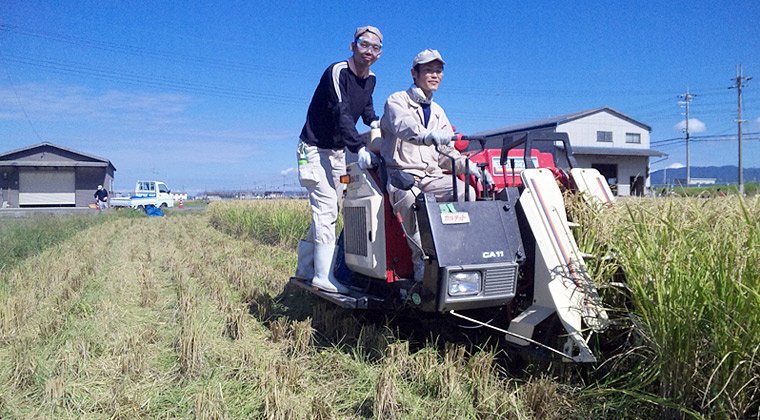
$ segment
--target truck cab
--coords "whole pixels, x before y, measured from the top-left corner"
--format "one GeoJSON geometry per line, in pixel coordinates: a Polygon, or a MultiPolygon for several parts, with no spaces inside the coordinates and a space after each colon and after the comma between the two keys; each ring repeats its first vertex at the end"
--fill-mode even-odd
{"type": "Polygon", "coordinates": [[[142,209],[149,205],[153,205],[158,208],[173,207],[173,199],[170,188],[164,182],[152,180],[138,180],[135,187],[134,194],[128,197],[119,197],[111,199],[110,203],[112,207],[126,207],[142,209]]]}

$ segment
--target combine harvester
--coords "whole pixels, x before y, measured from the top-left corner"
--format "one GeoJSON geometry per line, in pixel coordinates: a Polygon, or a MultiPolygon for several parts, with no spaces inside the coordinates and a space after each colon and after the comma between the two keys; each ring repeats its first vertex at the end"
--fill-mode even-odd
{"type": "Polygon", "coordinates": [[[344,228],[340,240],[335,274],[351,289],[348,295],[328,293],[312,288],[308,279],[290,278],[291,283],[344,308],[392,312],[406,309],[455,317],[466,321],[469,325],[492,329],[516,346],[548,352],[566,361],[597,362],[588,344],[592,333],[605,330],[610,322],[570,229],[560,184],[576,190],[592,202],[611,204],[614,198],[606,181],[596,169],[578,168],[567,135],[563,133],[537,134],[532,133],[513,140],[505,140],[502,149],[484,149],[485,139],[457,135],[456,148],[463,151],[468,140],[480,142],[480,151],[469,156],[483,170],[490,171],[496,185],[492,190],[485,184],[477,186],[477,196],[456,202],[437,202],[433,194],[419,194],[416,199],[416,210],[425,262],[424,280],[414,281],[410,250],[398,215],[393,214],[385,188],[387,176],[382,161],[369,171],[349,163],[346,195],[343,205],[344,228]],[[531,148],[537,140],[563,143],[570,172],[554,167],[553,155],[531,148]]]}

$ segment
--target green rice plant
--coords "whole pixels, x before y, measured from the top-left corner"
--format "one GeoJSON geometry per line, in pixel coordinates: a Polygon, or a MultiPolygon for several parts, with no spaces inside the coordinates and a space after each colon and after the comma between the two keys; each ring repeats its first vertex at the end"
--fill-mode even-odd
{"type": "Polygon", "coordinates": [[[407,371],[410,364],[410,350],[408,341],[400,341],[388,342],[385,351],[384,362],[394,364],[401,371],[407,371]]]}
{"type": "Polygon", "coordinates": [[[307,200],[250,200],[248,201],[235,201],[215,202],[210,205],[207,210],[211,224],[221,230],[229,234],[255,239],[267,244],[295,248],[299,240],[303,238],[308,230],[311,222],[311,214],[307,200]]]}
{"type": "Polygon", "coordinates": [[[2,238],[2,246],[0,246],[0,272],[7,270],[16,265],[28,257],[35,255],[48,248],[64,241],[86,228],[121,218],[132,217],[120,212],[109,212],[101,214],[94,214],[59,216],[35,216],[27,218],[16,219],[0,218],[0,238],[2,238]]]}
{"type": "Polygon", "coordinates": [[[9,370],[6,375],[8,382],[17,388],[25,388],[33,385],[39,369],[39,364],[33,351],[34,345],[34,340],[30,337],[24,337],[13,340],[10,344],[9,349],[9,362],[8,364],[9,370]]]}
{"type": "Polygon", "coordinates": [[[498,411],[500,404],[505,402],[500,399],[497,392],[499,388],[496,383],[499,380],[495,370],[495,360],[496,356],[494,352],[481,350],[472,356],[467,363],[466,374],[473,400],[473,405],[480,414],[498,411]]]}
{"type": "Polygon", "coordinates": [[[312,396],[312,403],[311,408],[310,419],[315,420],[329,420],[334,418],[332,410],[325,400],[316,395],[312,396]]]}
{"type": "MultiPolygon", "coordinates": [[[[240,237],[254,239],[266,244],[286,247],[290,249],[296,249],[299,241],[305,237],[311,224],[312,217],[309,202],[305,200],[280,199],[274,200],[225,201],[211,203],[206,211],[211,225],[228,234],[240,237]]],[[[341,233],[343,224],[342,217],[338,217],[336,224],[336,237],[341,233]]]]}
{"type": "Polygon", "coordinates": [[[303,370],[297,360],[287,359],[276,359],[265,362],[265,370],[266,383],[264,384],[265,394],[263,411],[266,418],[277,419],[308,419],[308,405],[311,401],[303,398],[299,395],[303,385],[303,370]]]}
{"type": "Polygon", "coordinates": [[[760,366],[758,362],[760,339],[760,199],[746,201],[736,197],[729,199],[667,198],[621,201],[612,208],[596,214],[596,221],[585,220],[582,224],[595,223],[604,227],[592,227],[582,232],[592,237],[587,244],[598,254],[611,256],[624,273],[630,295],[634,333],[640,337],[639,345],[619,357],[605,385],[619,390],[628,396],[635,395],[645,404],[654,403],[663,406],[663,416],[674,416],[673,410],[700,417],[719,418],[745,417],[757,414],[760,391],[760,366]]]}
{"type": "Polygon", "coordinates": [[[156,303],[159,297],[159,293],[157,289],[155,275],[153,272],[143,265],[139,271],[140,283],[140,306],[148,307],[156,303]]]}
{"type": "Polygon", "coordinates": [[[210,386],[205,388],[197,394],[195,403],[194,412],[195,418],[201,420],[223,420],[229,418],[227,413],[223,390],[220,382],[215,386],[210,386]]]}
{"type": "Polygon", "coordinates": [[[313,343],[315,331],[311,324],[310,318],[303,321],[295,321],[291,323],[291,327],[293,342],[292,354],[299,355],[306,353],[311,347],[313,343]]]}
{"type": "Polygon", "coordinates": [[[180,329],[178,333],[178,356],[180,371],[181,374],[191,377],[197,375],[201,370],[205,361],[204,352],[203,322],[199,312],[200,306],[198,300],[197,292],[190,281],[183,272],[176,272],[175,277],[177,282],[178,304],[179,304],[178,311],[180,318],[180,329]]]}
{"type": "Polygon", "coordinates": [[[69,238],[82,229],[98,222],[98,218],[91,215],[85,216],[75,216],[57,217],[53,216],[14,220],[6,219],[0,221],[0,236],[4,245],[0,249],[0,271],[6,270],[28,257],[34,255],[51,246],[59,243],[69,238]]]}
{"type": "Polygon", "coordinates": [[[533,414],[533,418],[540,419],[555,419],[564,418],[563,413],[563,406],[568,404],[559,391],[559,386],[557,382],[542,376],[536,378],[532,378],[521,388],[519,392],[526,406],[527,410],[533,414]]]}
{"type": "Polygon", "coordinates": [[[397,373],[395,367],[391,365],[386,365],[380,372],[375,385],[375,394],[373,404],[373,411],[376,418],[381,419],[396,419],[401,417],[398,401],[398,394],[397,373]]]}
{"type": "Polygon", "coordinates": [[[237,307],[233,307],[232,305],[229,305],[225,312],[226,313],[225,328],[225,335],[232,340],[239,340],[245,336],[247,328],[247,323],[250,317],[247,306],[241,305],[237,307]]]}
{"type": "MultiPolygon", "coordinates": [[[[714,185],[695,187],[679,187],[675,190],[679,195],[704,198],[721,198],[718,193],[719,188],[724,195],[724,197],[738,195],[738,184],[732,184],[728,185],[714,185]]],[[[756,182],[749,182],[744,184],[743,188],[745,196],[752,197],[757,196],[760,189],[760,183],[756,182]]]]}
{"type": "Polygon", "coordinates": [[[290,323],[287,318],[283,317],[279,317],[269,323],[269,328],[271,335],[271,341],[274,343],[278,343],[288,338],[290,331],[290,323]]]}
{"type": "Polygon", "coordinates": [[[55,376],[48,378],[44,385],[45,391],[44,399],[49,403],[57,403],[64,395],[64,390],[65,386],[64,379],[59,376],[55,376]]]}
{"type": "Polygon", "coordinates": [[[144,370],[146,357],[145,352],[145,346],[141,343],[140,338],[135,334],[129,334],[119,346],[115,349],[114,354],[120,365],[120,371],[121,375],[136,377],[140,375],[144,370]]]}

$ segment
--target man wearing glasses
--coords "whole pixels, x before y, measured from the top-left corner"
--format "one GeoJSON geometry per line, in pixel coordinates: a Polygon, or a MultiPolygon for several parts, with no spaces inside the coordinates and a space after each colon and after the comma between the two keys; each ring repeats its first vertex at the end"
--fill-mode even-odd
{"type": "MultiPolygon", "coordinates": [[[[420,246],[420,237],[416,217],[413,208],[416,195],[420,193],[434,193],[438,202],[454,200],[451,175],[444,175],[444,170],[450,172],[455,169],[457,174],[464,174],[467,161],[452,147],[448,146],[455,132],[442,108],[433,101],[433,93],[438,90],[443,76],[444,61],[437,50],[425,49],[414,58],[411,73],[414,82],[409,89],[392,94],[386,101],[381,123],[382,135],[381,155],[385,160],[389,175],[387,188],[394,212],[400,213],[411,249],[415,280],[422,280],[424,268],[420,246]],[[415,181],[411,190],[400,190],[390,183],[401,171],[413,176],[415,181]],[[454,169],[449,158],[436,151],[436,146],[443,152],[456,157],[454,169]]],[[[464,200],[465,184],[457,179],[459,200],[464,200]]],[[[480,179],[481,175],[478,166],[472,163],[468,171],[480,179]]],[[[474,189],[470,188],[470,197],[475,197],[474,189]]],[[[486,170],[486,179],[492,184],[489,174],[486,170]]]]}
{"type": "Polygon", "coordinates": [[[300,184],[308,190],[312,214],[312,222],[306,238],[299,243],[296,277],[312,280],[312,287],[335,293],[347,293],[347,288],[338,282],[333,275],[335,247],[335,225],[344,188],[339,179],[345,172],[345,149],[357,154],[359,167],[369,168],[372,154],[366,149],[355,126],[360,116],[364,123],[373,128],[377,127],[379,118],[375,115],[372,97],[376,80],[370,68],[382,53],[382,33],[374,26],[364,26],[356,29],[351,46],[352,56],[346,60],[331,64],[323,74],[313,96],[308,110],[306,122],[301,133],[297,151],[300,184]]]}

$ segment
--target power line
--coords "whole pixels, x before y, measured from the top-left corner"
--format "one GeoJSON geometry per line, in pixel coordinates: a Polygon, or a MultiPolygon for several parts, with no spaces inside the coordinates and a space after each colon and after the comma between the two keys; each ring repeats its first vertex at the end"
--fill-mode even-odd
{"type": "MultiPolygon", "coordinates": [[[[736,141],[737,137],[732,135],[705,135],[703,136],[691,136],[690,140],[695,143],[700,142],[729,141],[736,141]]],[[[649,145],[658,147],[672,145],[681,145],[684,141],[684,137],[675,137],[661,140],[651,141],[649,145]]],[[[752,132],[750,133],[744,133],[745,140],[760,140],[760,132],[752,132]]]]}
{"type": "Polygon", "coordinates": [[[211,84],[199,83],[179,79],[143,76],[106,69],[99,69],[85,66],[78,63],[63,61],[52,61],[12,55],[4,55],[4,61],[37,68],[54,73],[79,76],[85,76],[96,79],[110,81],[116,80],[129,84],[165,88],[184,93],[195,93],[244,100],[259,101],[290,105],[301,105],[309,98],[294,96],[259,92],[247,89],[223,87],[211,84]]]}
{"type": "Polygon", "coordinates": [[[226,60],[212,59],[166,51],[156,50],[125,44],[116,43],[69,35],[43,32],[27,29],[14,25],[4,25],[3,30],[10,33],[74,45],[143,58],[150,57],[169,60],[173,63],[197,64],[211,68],[238,71],[246,73],[261,73],[279,76],[283,75],[290,77],[299,76],[303,73],[290,69],[285,69],[226,60]]]}
{"type": "MultiPolygon", "coordinates": [[[[32,131],[39,141],[43,143],[42,139],[28,115],[24,106],[19,96],[14,83],[7,68],[7,66],[3,66],[10,85],[14,93],[14,95],[22,112],[30,127],[32,131]]],[[[0,51],[0,63],[3,59],[2,51],[0,51]]]]}

